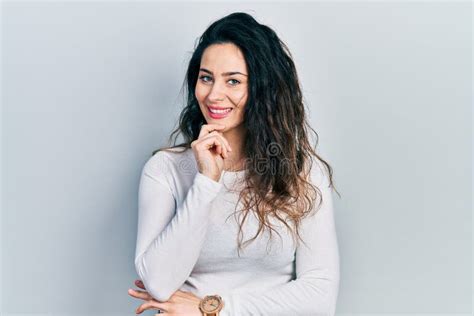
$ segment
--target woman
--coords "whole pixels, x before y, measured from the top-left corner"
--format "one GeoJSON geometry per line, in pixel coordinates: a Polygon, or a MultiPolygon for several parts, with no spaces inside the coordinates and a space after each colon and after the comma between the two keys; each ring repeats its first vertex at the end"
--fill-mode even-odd
{"type": "Polygon", "coordinates": [[[202,35],[189,63],[187,74],[188,103],[180,116],[180,125],[171,135],[181,132],[185,143],[155,151],[143,168],[139,191],[139,217],[135,266],[140,279],[135,284],[143,290],[129,290],[129,295],[146,301],[135,312],[140,313],[148,309],[156,309],[167,315],[334,315],[339,285],[339,257],[330,186],[334,188],[331,168],[311,147],[307,131],[311,128],[307,122],[296,70],[288,49],[272,30],[245,13],[233,13],[213,23],[202,35]],[[244,236],[251,238],[243,242],[244,236]]]}

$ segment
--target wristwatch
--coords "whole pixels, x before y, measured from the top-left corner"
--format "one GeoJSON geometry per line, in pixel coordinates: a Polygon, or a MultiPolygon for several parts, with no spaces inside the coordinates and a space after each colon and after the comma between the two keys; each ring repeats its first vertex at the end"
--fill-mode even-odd
{"type": "Polygon", "coordinates": [[[201,301],[199,305],[199,309],[200,309],[204,316],[219,316],[219,312],[221,311],[224,306],[224,303],[222,299],[219,295],[206,295],[201,301]]]}

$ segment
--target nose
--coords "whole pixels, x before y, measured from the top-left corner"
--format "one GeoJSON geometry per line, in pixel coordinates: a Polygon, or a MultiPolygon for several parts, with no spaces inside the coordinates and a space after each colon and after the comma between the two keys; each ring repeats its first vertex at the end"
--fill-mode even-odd
{"type": "Polygon", "coordinates": [[[219,101],[223,101],[225,97],[225,87],[223,87],[223,85],[217,81],[212,85],[212,87],[208,95],[208,98],[211,103],[214,103],[219,101]]]}

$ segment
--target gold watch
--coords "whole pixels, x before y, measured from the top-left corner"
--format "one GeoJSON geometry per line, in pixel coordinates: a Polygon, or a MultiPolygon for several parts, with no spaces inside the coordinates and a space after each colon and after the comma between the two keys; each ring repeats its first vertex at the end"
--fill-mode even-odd
{"type": "Polygon", "coordinates": [[[201,301],[199,305],[199,308],[203,315],[208,316],[219,316],[219,313],[222,309],[224,307],[224,303],[222,299],[219,295],[206,295],[201,301]]]}

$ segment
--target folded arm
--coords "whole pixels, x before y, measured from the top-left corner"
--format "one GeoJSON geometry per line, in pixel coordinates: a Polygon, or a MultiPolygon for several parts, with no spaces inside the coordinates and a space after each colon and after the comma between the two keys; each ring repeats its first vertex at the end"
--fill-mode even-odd
{"type": "Polygon", "coordinates": [[[189,276],[198,259],[204,241],[208,223],[210,205],[223,185],[198,172],[183,202],[177,205],[165,175],[170,172],[168,162],[160,155],[164,154],[159,152],[145,164],[141,174],[139,190],[139,207],[137,240],[135,258],[135,267],[148,292],[158,301],[167,301],[175,291],[179,289],[189,276]]]}

